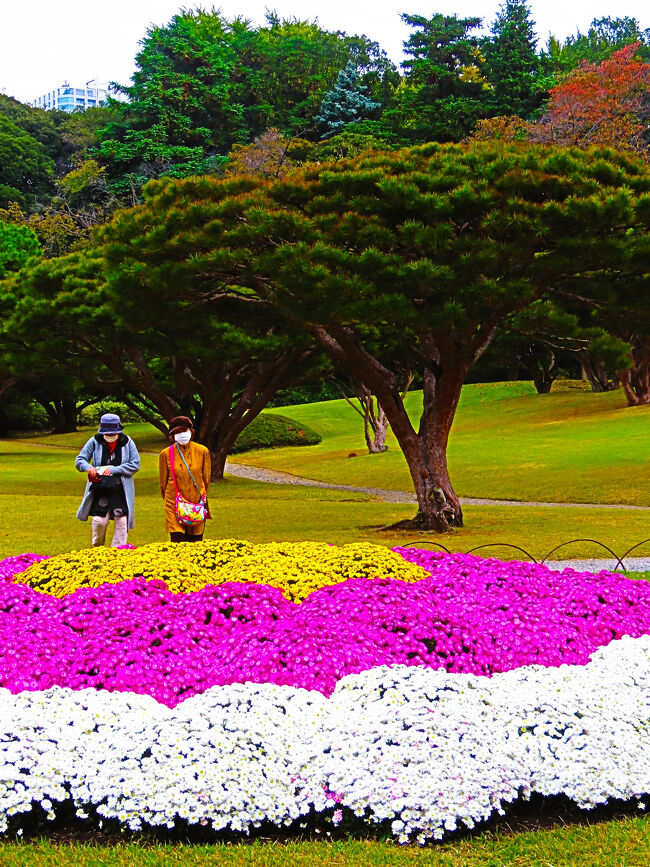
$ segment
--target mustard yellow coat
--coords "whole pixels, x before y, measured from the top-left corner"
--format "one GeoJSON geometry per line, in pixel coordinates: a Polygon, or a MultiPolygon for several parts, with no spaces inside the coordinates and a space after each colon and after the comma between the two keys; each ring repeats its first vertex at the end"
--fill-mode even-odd
{"type": "MultiPolygon", "coordinates": [[[[201,492],[207,495],[211,473],[211,463],[209,449],[190,440],[186,446],[174,443],[174,472],[179,493],[189,502],[199,502],[199,494],[178,452],[181,451],[201,492]]],[[[179,524],[175,515],[175,501],[176,495],[171,473],[169,454],[169,446],[159,454],[159,476],[161,493],[164,503],[166,532],[187,532],[191,535],[198,535],[204,532],[205,522],[189,526],[179,524]]]]}

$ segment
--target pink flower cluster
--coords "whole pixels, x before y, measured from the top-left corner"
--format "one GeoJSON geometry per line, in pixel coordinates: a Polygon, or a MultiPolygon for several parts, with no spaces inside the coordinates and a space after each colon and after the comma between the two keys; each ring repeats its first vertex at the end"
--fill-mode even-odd
{"type": "Polygon", "coordinates": [[[42,560],[49,559],[49,557],[35,554],[36,553],[26,553],[20,555],[9,557],[0,561],[0,581],[10,579],[16,574],[23,572],[35,563],[42,560]]]}
{"type": "MultiPolygon", "coordinates": [[[[169,707],[214,685],[248,681],[277,683],[317,690],[329,696],[340,677],[386,664],[426,665],[451,671],[490,675],[529,664],[585,664],[593,650],[627,634],[636,637],[650,632],[650,584],[607,573],[554,572],[544,567],[461,555],[444,555],[421,550],[397,549],[404,557],[425,567],[432,576],[412,585],[392,579],[353,580],[320,589],[299,605],[287,601],[280,591],[267,585],[228,583],[187,594],[172,594],[163,582],[138,579],[83,589],[61,599],[35,591],[23,584],[0,580],[0,684],[14,692],[43,689],[55,685],[148,693],[169,707]]],[[[10,572],[6,561],[2,561],[0,575],[10,572]]]]}

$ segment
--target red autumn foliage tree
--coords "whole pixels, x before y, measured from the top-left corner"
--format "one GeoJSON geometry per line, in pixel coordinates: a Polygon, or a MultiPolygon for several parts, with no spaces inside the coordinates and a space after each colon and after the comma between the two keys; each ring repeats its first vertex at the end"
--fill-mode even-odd
{"type": "Polygon", "coordinates": [[[650,64],[641,61],[637,54],[640,44],[637,42],[624,47],[600,64],[585,63],[570,73],[562,82],[552,89],[547,113],[532,131],[532,140],[566,146],[584,147],[598,145],[640,151],[648,149],[643,137],[650,111],[650,64]]]}

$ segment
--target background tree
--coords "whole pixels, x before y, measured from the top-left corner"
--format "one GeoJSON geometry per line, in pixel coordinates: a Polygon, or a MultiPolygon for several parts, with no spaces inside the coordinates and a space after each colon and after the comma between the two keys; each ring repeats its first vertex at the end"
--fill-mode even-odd
{"type": "Polygon", "coordinates": [[[533,122],[524,120],[515,116],[500,115],[479,120],[471,135],[467,137],[466,141],[486,141],[523,142],[530,141],[535,127],[533,122]]]}
{"type": "Polygon", "coordinates": [[[368,88],[360,82],[359,74],[353,62],[349,62],[339,73],[333,88],[326,93],[320,107],[320,113],[314,118],[324,131],[320,138],[327,138],[342,131],[345,126],[370,117],[375,110],[380,107],[380,103],[371,100],[367,94],[368,88]]]}
{"type": "Polygon", "coordinates": [[[256,29],[240,17],[229,22],[216,11],[186,10],[175,16],[168,25],[149,29],[136,60],[137,66],[132,85],[118,88],[128,97],[128,102],[111,104],[118,117],[100,135],[99,152],[114,190],[121,195],[130,195],[134,204],[144,181],[164,175],[175,177],[220,171],[234,145],[247,145],[270,128],[277,128],[286,137],[318,138],[315,118],[325,93],[331,88],[340,70],[351,60],[360,71],[364,86],[387,99],[397,79],[395,68],[378,45],[363,37],[325,31],[316,23],[295,19],[281,20],[274,14],[268,14],[266,25],[256,29]]]}
{"type": "Polygon", "coordinates": [[[3,222],[0,218],[0,398],[11,388],[18,384],[20,377],[11,362],[8,343],[8,332],[4,325],[9,308],[8,301],[8,291],[3,288],[2,282],[10,273],[19,271],[32,257],[37,258],[41,256],[41,248],[35,233],[25,226],[9,222],[3,222]]]}
{"type": "Polygon", "coordinates": [[[616,18],[607,16],[593,19],[585,35],[578,30],[575,36],[569,36],[563,42],[550,35],[545,51],[541,55],[542,64],[550,69],[557,76],[561,76],[579,67],[582,63],[599,64],[608,59],[617,51],[630,44],[639,43],[641,56],[646,60],[650,59],[650,29],[643,30],[636,19],[627,16],[616,18]]]}
{"type": "MultiPolygon", "coordinates": [[[[61,255],[87,238],[90,227],[104,221],[120,202],[109,192],[105,178],[105,169],[89,156],[97,141],[97,132],[112,116],[110,109],[102,107],[67,113],[37,109],[0,94],[0,117],[20,128],[20,143],[28,145],[37,160],[36,166],[28,159],[24,164],[22,147],[14,148],[13,139],[6,144],[9,150],[13,149],[14,167],[20,177],[27,174],[26,195],[20,184],[6,191],[4,205],[0,210],[0,220],[27,226],[35,232],[46,256],[61,255]]],[[[2,177],[9,178],[11,169],[8,163],[2,177]]]]}
{"type": "Polygon", "coordinates": [[[333,32],[324,30],[318,24],[293,18],[282,20],[274,13],[268,13],[266,26],[242,34],[242,40],[237,38],[238,54],[241,59],[240,74],[244,89],[244,111],[251,137],[270,127],[278,127],[286,136],[303,136],[310,139],[318,139],[318,126],[315,120],[324,96],[333,86],[340,71],[350,62],[359,72],[362,85],[368,88],[370,99],[385,104],[399,80],[394,66],[379,45],[363,36],[351,36],[341,31],[333,32]]]}
{"type": "Polygon", "coordinates": [[[277,129],[269,129],[259,136],[250,145],[235,145],[229,154],[226,173],[230,175],[245,175],[272,179],[283,177],[290,169],[314,157],[315,151],[313,144],[303,139],[288,139],[277,129]]]}
{"type": "Polygon", "coordinates": [[[491,25],[490,35],[481,42],[482,53],[485,58],[485,75],[491,87],[491,92],[487,100],[490,113],[494,115],[513,115],[529,119],[539,108],[547,95],[544,83],[540,58],[536,50],[537,40],[534,29],[535,23],[531,18],[530,10],[525,0],[506,0],[491,25]]]}
{"type": "Polygon", "coordinates": [[[523,377],[532,379],[539,393],[548,393],[555,379],[569,368],[573,368],[575,376],[580,370],[589,379],[593,391],[606,391],[616,387],[608,377],[607,370],[613,372],[627,362],[630,348],[626,342],[608,333],[596,323],[593,314],[596,299],[574,298],[571,292],[565,295],[557,292],[551,300],[540,300],[510,317],[503,323],[487,354],[505,360],[510,367],[513,380],[523,377]]]}
{"type": "Polygon", "coordinates": [[[33,256],[40,257],[42,253],[41,247],[34,232],[26,226],[0,220],[0,279],[4,278],[9,272],[18,271],[33,256]]]}
{"type": "Polygon", "coordinates": [[[128,234],[144,250],[152,261],[163,262],[168,250],[174,264],[189,239],[181,284],[186,305],[198,307],[220,298],[226,290],[262,298],[315,339],[337,365],[364,385],[380,402],[409,466],[419,504],[416,526],[440,530],[462,525],[462,511],[448,475],[445,449],[464,379],[506,318],[539,300],[565,294],[606,296],[621,279],[636,284],[637,295],[648,266],[634,252],[635,237],[647,237],[647,171],[631,158],[606,151],[566,153],[532,146],[476,145],[470,146],[434,145],[322,165],[308,165],[273,183],[249,180],[250,186],[230,186],[210,178],[160,183],[150,190],[150,211],[139,232],[133,225],[128,234]],[[412,424],[401,399],[397,371],[385,360],[385,345],[399,346],[401,363],[419,374],[423,388],[423,411],[417,427],[412,424]],[[196,203],[189,212],[180,207],[188,198],[196,203]]]}
{"type": "Polygon", "coordinates": [[[46,157],[52,161],[52,166],[57,166],[58,162],[64,157],[67,149],[62,139],[60,126],[67,116],[65,112],[47,111],[30,106],[4,94],[0,94],[0,114],[9,120],[38,143],[46,157]]]}
{"type": "MultiPolygon", "coordinates": [[[[387,450],[386,439],[389,425],[387,416],[376,397],[369,390],[365,385],[351,377],[343,375],[335,378],[341,395],[346,401],[363,420],[364,428],[364,436],[369,455],[381,453],[387,450]]],[[[412,372],[405,372],[402,386],[400,393],[403,401],[414,379],[412,372]]]]}
{"type": "Polygon", "coordinates": [[[386,110],[384,117],[413,141],[459,141],[474,127],[478,118],[485,115],[485,102],[490,86],[485,75],[485,59],[481,53],[479,38],[471,33],[481,26],[481,18],[461,18],[436,14],[429,19],[419,15],[404,14],[400,18],[415,31],[404,44],[404,51],[410,57],[402,63],[406,77],[396,92],[393,106],[386,110]]]}
{"type": "Polygon", "coordinates": [[[329,160],[344,159],[357,156],[365,152],[375,150],[395,150],[408,144],[407,140],[381,120],[363,120],[343,128],[341,132],[321,141],[316,145],[313,156],[309,155],[304,161],[329,160]]]}
{"type": "MultiPolygon", "coordinates": [[[[122,212],[105,228],[104,245],[47,261],[23,271],[13,287],[16,297],[6,325],[15,340],[25,343],[28,335],[40,334],[38,345],[32,348],[31,363],[56,361],[59,371],[76,370],[88,391],[114,395],[166,434],[168,420],[181,413],[193,417],[198,439],[211,450],[214,480],[222,478],[226,457],[239,435],[280,388],[299,378],[309,354],[308,339],[289,333],[269,306],[225,293],[217,299],[189,308],[183,294],[183,257],[189,257],[188,269],[192,272],[190,248],[164,244],[160,233],[153,250],[148,232],[158,220],[146,206],[122,212]]],[[[190,222],[197,220],[197,212],[191,202],[186,202],[190,222]]]]}
{"type": "Polygon", "coordinates": [[[585,64],[572,72],[552,90],[547,112],[533,131],[533,140],[550,141],[558,145],[586,147],[597,144],[640,151],[648,148],[645,134],[650,113],[650,64],[641,61],[638,55],[639,43],[634,43],[623,48],[598,65],[585,64]]]}
{"type": "Polygon", "coordinates": [[[5,115],[0,114],[0,166],[2,170],[0,177],[0,207],[5,208],[13,201],[24,207],[33,208],[39,200],[49,197],[52,191],[52,161],[47,155],[43,146],[33,137],[24,131],[5,115]]]}
{"type": "Polygon", "coordinates": [[[13,315],[22,284],[23,269],[41,260],[43,251],[33,230],[25,225],[12,222],[0,222],[0,397],[11,388],[19,395],[12,392],[11,401],[25,406],[34,400],[43,408],[55,433],[75,431],[78,408],[78,397],[82,389],[75,372],[61,364],[55,364],[53,357],[43,350],[42,334],[31,331],[16,332],[13,327],[13,315]]]}
{"type": "MultiPolygon", "coordinates": [[[[626,344],[628,352],[619,354],[615,369],[624,391],[628,406],[650,405],[650,311],[648,307],[648,282],[650,278],[650,237],[647,230],[631,233],[630,259],[637,264],[638,272],[635,276],[621,275],[611,294],[602,294],[594,300],[592,316],[608,334],[613,335],[626,344]]],[[[609,359],[610,367],[613,360],[609,359]]]]}
{"type": "Polygon", "coordinates": [[[141,43],[142,47],[136,58],[136,68],[131,85],[116,87],[127,99],[123,102],[114,101],[111,106],[117,117],[100,134],[99,153],[106,164],[116,192],[131,195],[134,202],[144,181],[165,173],[176,176],[205,172],[218,166],[217,155],[226,153],[240,135],[244,137],[241,100],[233,72],[236,61],[230,25],[218,13],[187,9],[175,16],[167,26],[150,28],[141,43]]]}

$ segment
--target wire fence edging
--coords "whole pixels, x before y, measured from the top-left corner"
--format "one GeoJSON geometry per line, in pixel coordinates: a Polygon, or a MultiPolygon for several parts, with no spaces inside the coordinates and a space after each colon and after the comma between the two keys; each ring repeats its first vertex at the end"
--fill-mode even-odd
{"type": "Polygon", "coordinates": [[[552,554],[564,547],[576,543],[591,543],[603,548],[610,553],[616,561],[613,571],[617,570],[620,566],[623,572],[629,571],[624,564],[624,560],[633,551],[650,542],[650,538],[637,543],[631,547],[620,557],[607,545],[597,540],[580,538],[564,542],[552,549],[539,561],[529,552],[520,546],[506,542],[499,542],[489,543],[477,546],[465,552],[453,552],[441,543],[427,540],[415,543],[410,543],[400,547],[409,548],[417,548],[429,545],[433,545],[440,548],[448,554],[459,553],[468,555],[480,550],[493,547],[512,548],[524,554],[535,564],[542,565],[547,561],[552,554]]]}

